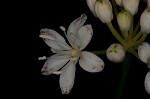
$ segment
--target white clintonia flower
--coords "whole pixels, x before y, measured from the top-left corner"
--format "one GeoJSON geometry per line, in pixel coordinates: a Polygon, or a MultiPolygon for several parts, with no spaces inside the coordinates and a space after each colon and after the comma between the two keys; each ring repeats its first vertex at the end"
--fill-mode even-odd
{"type": "Polygon", "coordinates": [[[124,9],[128,11],[128,13],[129,11],[131,15],[133,15],[137,13],[140,0],[123,0],[123,3],[124,9]]]}
{"type": "Polygon", "coordinates": [[[145,90],[148,91],[146,92],[150,94],[150,70],[146,75],[144,83],[145,87],[145,90]]]}
{"type": "MultiPolygon", "coordinates": [[[[150,61],[149,63],[150,59],[150,46],[147,42],[143,42],[142,45],[141,44],[138,48],[138,53],[140,60],[149,65],[150,65],[150,61]]],[[[149,68],[150,68],[150,67],[149,66],[149,68]]]]}
{"type": "Polygon", "coordinates": [[[140,21],[141,31],[148,34],[149,32],[150,34],[150,8],[146,8],[148,9],[145,9],[141,16],[140,21]]]}
{"type": "Polygon", "coordinates": [[[96,0],[86,0],[87,2],[87,4],[91,12],[92,12],[95,17],[97,17],[96,13],[95,12],[95,8],[94,10],[96,0]]]}
{"type": "MultiPolygon", "coordinates": [[[[70,24],[68,29],[67,34],[65,33],[66,37],[68,40],[71,46],[68,45],[63,37],[55,31],[51,29],[43,29],[40,31],[41,33],[40,37],[42,37],[47,45],[50,47],[51,47],[52,52],[57,53],[48,58],[43,67],[42,70],[41,70],[44,75],[49,75],[53,73],[56,74],[61,74],[59,82],[62,93],[63,94],[68,94],[71,90],[73,86],[75,77],[76,66],[75,66],[78,60],[81,67],[85,70],[89,72],[98,72],[102,71],[104,67],[104,63],[99,57],[92,53],[91,52],[83,51],[82,50],[87,46],[91,39],[93,34],[93,31],[91,25],[83,25],[85,22],[87,18],[87,16],[83,14],[81,16],[75,20],[70,24]],[[59,72],[57,71],[60,70],[59,72]]],[[[61,29],[65,31],[65,27],[61,27],[61,29]]]]}
{"type": "Polygon", "coordinates": [[[126,11],[122,11],[124,12],[120,12],[117,17],[117,21],[119,26],[122,32],[123,31],[129,31],[129,30],[131,26],[131,15],[126,11]]]}
{"type": "Polygon", "coordinates": [[[109,0],[98,0],[97,2],[96,0],[95,7],[95,11],[100,20],[104,23],[110,23],[113,18],[112,6],[109,0]]]}
{"type": "Polygon", "coordinates": [[[117,5],[122,6],[122,1],[124,0],[115,0],[117,5]]]}
{"type": "Polygon", "coordinates": [[[121,62],[122,62],[125,56],[125,52],[122,45],[120,44],[115,43],[111,45],[110,46],[107,50],[106,53],[107,58],[111,61],[116,63],[121,62]]]}

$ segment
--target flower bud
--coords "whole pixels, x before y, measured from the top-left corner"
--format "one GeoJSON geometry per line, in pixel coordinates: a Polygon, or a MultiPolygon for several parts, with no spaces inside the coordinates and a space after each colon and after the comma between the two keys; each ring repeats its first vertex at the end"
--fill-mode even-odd
{"type": "Polygon", "coordinates": [[[124,9],[128,11],[128,13],[129,11],[131,15],[133,15],[137,13],[140,0],[123,0],[123,3],[124,9]]]}
{"type": "Polygon", "coordinates": [[[141,44],[138,48],[138,53],[140,60],[147,64],[149,63],[150,55],[150,46],[147,42],[143,42],[142,45],[141,44]]]}
{"type": "Polygon", "coordinates": [[[129,31],[129,30],[131,26],[131,22],[132,18],[130,14],[126,11],[123,11],[119,13],[117,17],[117,21],[121,31],[129,31]]]}
{"type": "Polygon", "coordinates": [[[125,56],[125,52],[122,45],[120,44],[115,43],[111,45],[110,46],[107,50],[106,53],[107,58],[111,61],[116,63],[121,62],[122,62],[125,56]]]}
{"type": "Polygon", "coordinates": [[[150,70],[146,75],[144,83],[145,87],[145,90],[148,91],[146,92],[150,94],[150,70]]]}
{"type": "Polygon", "coordinates": [[[148,8],[150,8],[150,0],[148,0],[148,8]]]}
{"type": "Polygon", "coordinates": [[[95,10],[96,14],[103,23],[110,23],[113,18],[112,7],[112,6],[109,0],[98,0],[97,2],[96,0],[95,6],[95,10]]]}
{"type": "Polygon", "coordinates": [[[96,1],[97,0],[86,0],[87,2],[87,4],[90,10],[93,14],[96,18],[97,16],[95,12],[95,7],[94,9],[96,1]]]}
{"type": "Polygon", "coordinates": [[[140,20],[141,30],[143,32],[149,34],[150,32],[150,8],[146,8],[148,9],[145,9],[141,16],[140,20]]]}
{"type": "Polygon", "coordinates": [[[115,0],[117,5],[122,6],[122,1],[124,0],[115,0]]]}

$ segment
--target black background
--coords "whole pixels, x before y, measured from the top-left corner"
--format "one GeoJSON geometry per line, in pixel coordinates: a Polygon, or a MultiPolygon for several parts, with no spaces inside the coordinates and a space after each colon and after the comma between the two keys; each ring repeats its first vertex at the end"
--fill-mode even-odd
{"type": "MultiPolygon", "coordinates": [[[[52,0],[48,1],[38,1],[39,3],[38,5],[34,4],[31,4],[32,8],[31,10],[29,9],[31,13],[28,17],[32,17],[30,24],[32,29],[28,32],[31,36],[31,41],[30,43],[31,47],[30,51],[31,55],[31,64],[25,68],[28,70],[25,75],[29,76],[25,78],[26,82],[20,86],[26,86],[27,91],[23,92],[25,96],[29,94],[35,97],[42,96],[42,99],[47,98],[51,99],[52,97],[63,96],[61,97],[68,96],[72,97],[76,96],[80,98],[80,96],[92,96],[92,98],[96,97],[102,99],[109,99],[107,98],[115,99],[116,94],[121,74],[122,66],[123,63],[116,64],[109,61],[104,54],[100,56],[105,62],[105,67],[103,71],[98,73],[91,73],[84,71],[77,63],[76,75],[74,85],[71,91],[68,95],[62,95],[59,85],[59,75],[53,75],[45,76],[41,74],[41,69],[45,61],[39,61],[37,58],[44,55],[48,57],[53,55],[49,48],[39,36],[40,32],[40,29],[45,28],[50,28],[55,30],[59,33],[64,37],[63,33],[59,27],[63,25],[67,29],[70,23],[75,19],[79,17],[83,13],[87,15],[87,20],[85,24],[91,24],[93,28],[94,33],[91,41],[87,47],[83,50],[89,51],[100,50],[104,50],[108,48],[110,44],[115,43],[119,43],[113,36],[106,25],[104,24],[98,19],[93,16],[88,7],[85,0],[79,0],[81,1],[73,0],[52,0]]],[[[144,99],[150,99],[149,95],[145,92],[144,83],[145,76],[148,71],[147,66],[132,55],[131,54],[130,66],[130,70],[128,80],[125,88],[124,95],[124,99],[133,99],[137,98],[144,99]]],[[[140,15],[146,6],[146,3],[141,3],[139,9],[139,13],[134,16],[136,17],[135,22],[139,20],[140,15]]],[[[114,23],[117,29],[116,18],[114,14],[113,25],[114,23]]],[[[149,42],[150,37],[148,36],[145,41],[149,42]]]]}

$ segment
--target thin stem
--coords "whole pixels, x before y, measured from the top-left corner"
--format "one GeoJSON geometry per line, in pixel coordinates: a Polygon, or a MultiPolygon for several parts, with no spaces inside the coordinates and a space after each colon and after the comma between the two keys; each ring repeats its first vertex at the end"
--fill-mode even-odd
{"type": "Polygon", "coordinates": [[[138,31],[140,27],[140,21],[139,21],[136,26],[133,33],[133,37],[136,33],[137,34],[138,31]]]}
{"type": "Polygon", "coordinates": [[[131,49],[128,49],[128,53],[129,52],[135,56],[135,57],[139,59],[138,54],[133,48],[129,48],[131,49]]]}
{"type": "Polygon", "coordinates": [[[115,14],[117,18],[118,13],[117,6],[114,0],[111,0],[112,2],[113,9],[115,13],[115,14]]]}
{"type": "Polygon", "coordinates": [[[134,17],[132,15],[131,23],[132,21],[131,26],[131,27],[129,31],[129,40],[131,40],[133,35],[133,29],[134,21],[134,17]]]}
{"type": "Polygon", "coordinates": [[[134,46],[141,44],[146,38],[147,37],[147,33],[143,33],[142,37],[136,42],[135,42],[134,46]]]}
{"type": "Polygon", "coordinates": [[[111,22],[109,23],[107,23],[107,25],[112,33],[115,37],[121,44],[126,45],[124,43],[126,42],[121,38],[120,34],[116,31],[111,22]]]}
{"type": "Polygon", "coordinates": [[[97,55],[101,55],[106,53],[106,50],[102,50],[100,51],[92,51],[93,54],[97,55]]]}
{"type": "Polygon", "coordinates": [[[122,73],[122,75],[120,80],[119,87],[117,93],[116,99],[122,99],[123,97],[124,90],[125,88],[125,84],[126,84],[129,72],[129,66],[130,68],[129,64],[130,58],[129,60],[130,57],[127,53],[123,64],[122,73]]]}
{"type": "Polygon", "coordinates": [[[141,35],[143,34],[141,30],[132,40],[133,41],[134,41],[138,40],[141,35]]]}
{"type": "Polygon", "coordinates": [[[124,31],[123,34],[126,42],[127,40],[128,42],[128,36],[129,38],[128,31],[124,31]]]}

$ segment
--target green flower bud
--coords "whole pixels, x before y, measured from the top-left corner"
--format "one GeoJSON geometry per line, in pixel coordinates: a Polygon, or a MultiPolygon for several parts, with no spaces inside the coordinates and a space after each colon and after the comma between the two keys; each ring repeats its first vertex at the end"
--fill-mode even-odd
{"type": "Polygon", "coordinates": [[[131,26],[132,21],[131,23],[132,18],[130,14],[126,11],[122,11],[124,12],[120,12],[117,17],[117,21],[119,26],[122,32],[123,31],[129,31],[129,30],[131,26]]]}

